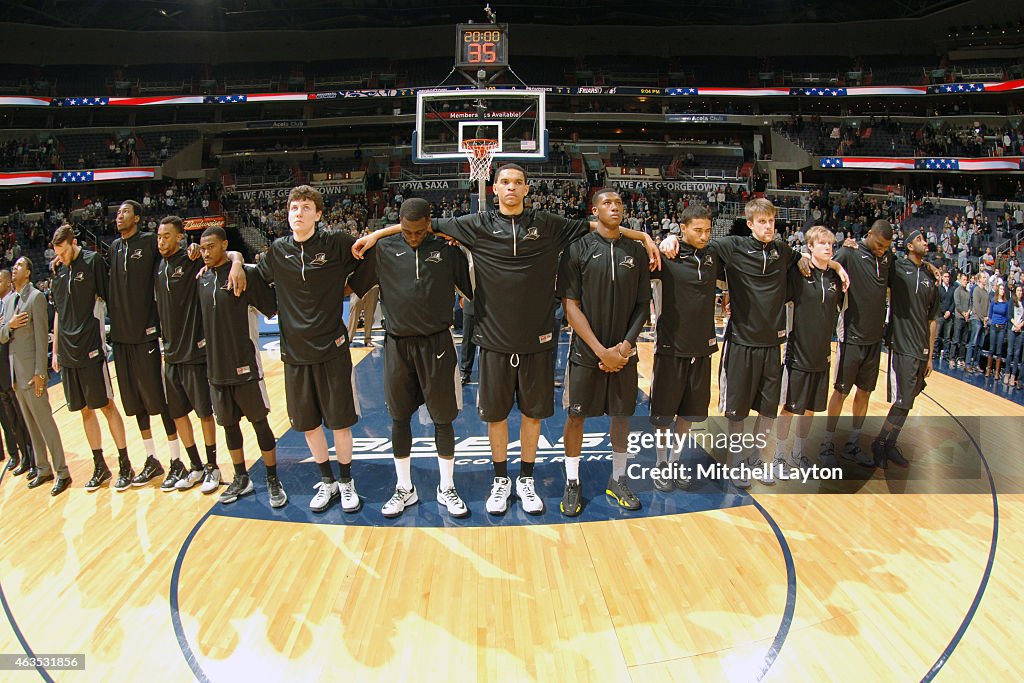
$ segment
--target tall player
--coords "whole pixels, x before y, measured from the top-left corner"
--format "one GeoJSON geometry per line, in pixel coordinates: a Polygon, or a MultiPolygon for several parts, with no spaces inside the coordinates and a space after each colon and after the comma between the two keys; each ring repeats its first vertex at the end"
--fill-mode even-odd
{"type": "Polygon", "coordinates": [[[806,231],[806,241],[812,264],[812,273],[807,277],[795,269],[789,272],[789,296],[793,303],[792,321],[787,340],[783,372],[784,404],[777,426],[777,449],[773,464],[777,470],[784,473],[787,464],[796,467],[810,467],[810,462],[802,450],[811,426],[810,416],[817,412],[824,411],[827,407],[831,342],[843,297],[842,283],[838,275],[827,267],[832,257],[835,234],[821,226],[814,226],[806,231]],[[798,415],[794,443],[790,451],[787,446],[793,415],[798,415]]]}
{"type": "Polygon", "coordinates": [[[383,505],[382,514],[387,518],[397,517],[409,506],[418,502],[418,493],[411,479],[411,415],[424,403],[433,421],[440,479],[435,499],[454,517],[465,517],[470,513],[454,486],[454,457],[455,437],[452,425],[461,407],[462,390],[458,377],[458,360],[451,331],[453,320],[452,298],[456,288],[466,296],[473,296],[468,260],[461,250],[440,237],[430,234],[430,205],[424,199],[405,199],[400,208],[401,233],[381,240],[375,249],[376,269],[380,284],[380,296],[385,309],[384,386],[386,403],[391,416],[397,484],[394,495],[383,505]]]}
{"type": "Polygon", "coordinates": [[[210,494],[220,484],[220,472],[216,464],[216,427],[213,413],[207,367],[206,341],[199,304],[199,295],[195,283],[204,262],[193,258],[181,246],[183,235],[183,220],[176,216],[167,216],[160,221],[157,232],[157,243],[161,258],[155,278],[155,291],[164,351],[163,382],[169,411],[192,467],[187,472],[179,460],[173,463],[162,485],[161,490],[185,490],[202,481],[201,492],[210,494]],[[205,468],[199,456],[191,421],[187,415],[194,411],[201,424],[207,459],[205,468]]]}
{"type": "MultiPolygon", "coordinates": [[[[658,319],[650,402],[651,423],[660,430],[666,430],[674,424],[675,442],[681,444],[695,422],[707,420],[711,394],[711,357],[718,349],[715,321],[716,292],[724,277],[720,260],[714,248],[709,248],[713,213],[704,205],[692,201],[680,217],[681,246],[673,258],[663,258],[661,270],[651,274],[652,279],[661,279],[662,303],[658,319]]],[[[657,450],[657,467],[651,472],[655,489],[663,492],[690,488],[692,480],[668,465],[678,463],[680,450],[663,443],[657,450]]]]}
{"type": "Polygon", "coordinates": [[[347,232],[316,227],[323,215],[324,201],[321,193],[310,185],[292,188],[288,198],[288,219],[292,234],[276,239],[255,271],[266,283],[274,285],[278,301],[287,408],[292,429],[303,433],[322,477],[309,506],[315,512],[322,512],[340,498],[343,510],[352,514],[362,507],[351,472],[352,448],[351,426],[358,422],[358,406],[354,396],[349,341],[343,316],[342,297],[346,282],[361,297],[373,286],[373,258],[361,263],[351,253],[355,238],[347,232]],[[324,427],[333,431],[340,478],[336,481],[329,459],[324,427]]]}
{"type": "Polygon", "coordinates": [[[60,374],[69,412],[81,411],[83,426],[94,460],[94,473],[85,486],[86,490],[95,490],[112,477],[103,457],[101,432],[95,411],[100,410],[104,414],[118,453],[119,474],[114,486],[115,490],[122,491],[130,487],[134,474],[128,456],[123,419],[115,404],[107,365],[102,320],[102,301],[107,296],[108,274],[100,254],[79,247],[72,226],[62,225],[54,233],[52,244],[58,261],[51,289],[56,310],[53,327],[52,369],[60,374]]]}
{"type": "MultiPolygon", "coordinates": [[[[520,433],[522,467],[516,481],[516,493],[528,514],[542,514],[545,505],[536,492],[533,473],[542,420],[554,413],[553,355],[557,342],[553,333],[555,279],[559,254],[572,242],[590,232],[590,223],[523,207],[529,187],[525,170],[516,164],[505,164],[497,170],[493,187],[499,209],[450,219],[433,219],[432,229],[460,241],[472,254],[476,279],[474,342],[480,347],[478,413],[487,424],[495,476],[486,506],[489,514],[505,514],[512,488],[507,463],[508,430],[507,419],[514,403],[522,414],[520,433]]],[[[354,253],[360,255],[380,238],[398,233],[400,226],[389,226],[358,240],[354,253]]],[[[661,262],[654,242],[644,233],[621,229],[626,238],[644,240],[652,264],[661,262]]]]}
{"type": "Polygon", "coordinates": [[[890,272],[891,307],[890,322],[888,397],[892,405],[880,432],[871,445],[875,464],[884,470],[889,460],[903,468],[909,464],[897,445],[898,438],[916,397],[925,387],[925,378],[932,373],[937,327],[936,317],[941,303],[933,272],[925,266],[924,259],[928,253],[928,244],[924,235],[918,228],[907,234],[907,256],[897,260],[890,272]]]}
{"type": "Polygon", "coordinates": [[[623,201],[618,191],[606,188],[597,191],[593,197],[592,211],[598,220],[596,230],[570,244],[560,268],[558,286],[568,320],[574,331],[570,346],[564,402],[567,412],[564,434],[566,485],[560,508],[563,514],[571,517],[579,514],[582,508],[582,488],[578,479],[585,418],[609,414],[613,465],[606,492],[619,506],[628,510],[640,510],[641,503],[629,486],[626,475],[627,443],[630,416],[635,412],[638,388],[636,341],[649,316],[650,280],[644,247],[638,243],[621,237],[619,226],[623,217],[623,201]]]}
{"type": "Polygon", "coordinates": [[[852,408],[853,426],[841,455],[845,459],[870,468],[873,459],[860,448],[859,437],[867,412],[870,396],[876,385],[879,372],[889,275],[894,258],[890,250],[893,237],[892,225],[881,219],[873,223],[864,239],[853,246],[843,246],[834,258],[849,271],[851,282],[837,330],[839,344],[834,390],[829,401],[825,436],[819,458],[822,467],[836,466],[835,451],[836,429],[845,400],[853,388],[857,388],[852,408]]]}
{"type": "Polygon", "coordinates": [[[254,307],[270,317],[276,311],[273,290],[257,278],[253,278],[242,295],[233,294],[228,278],[231,267],[227,257],[227,236],[222,228],[213,227],[205,230],[200,240],[200,247],[206,270],[195,285],[199,294],[200,305],[207,342],[210,390],[217,421],[222,426],[234,470],[234,478],[221,495],[220,503],[228,504],[253,491],[253,485],[246,471],[240,422],[243,416],[252,424],[267,472],[267,483],[270,506],[278,508],[287,504],[287,495],[276,473],[276,441],[267,419],[270,407],[265,388],[258,344],[258,330],[254,307]]]}

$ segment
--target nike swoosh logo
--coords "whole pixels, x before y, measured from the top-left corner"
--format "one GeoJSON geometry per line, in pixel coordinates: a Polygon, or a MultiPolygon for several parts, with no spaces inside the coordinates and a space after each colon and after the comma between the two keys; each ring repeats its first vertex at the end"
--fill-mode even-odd
{"type": "Polygon", "coordinates": [[[435,357],[438,359],[442,358],[445,354],[447,352],[443,352],[435,357]]]}
{"type": "Polygon", "coordinates": [[[147,352],[149,354],[153,354],[156,350],[157,349],[152,349],[147,352]]]}
{"type": "Polygon", "coordinates": [[[285,258],[294,258],[295,255],[293,254],[289,254],[285,255],[285,258]]]}
{"type": "Polygon", "coordinates": [[[747,253],[750,254],[754,254],[761,253],[755,250],[748,250],[747,253]]]}
{"type": "Polygon", "coordinates": [[[500,230],[495,230],[497,231],[492,231],[492,235],[493,234],[497,235],[502,234],[502,231],[500,230]]]}
{"type": "Polygon", "coordinates": [[[401,252],[395,253],[395,256],[401,256],[407,253],[407,251],[405,251],[401,252]]]}
{"type": "Polygon", "coordinates": [[[592,256],[592,259],[596,259],[601,257],[601,254],[597,254],[597,255],[592,256]]]}
{"type": "Polygon", "coordinates": [[[861,258],[864,259],[869,259],[872,257],[865,255],[861,255],[861,258]]]}

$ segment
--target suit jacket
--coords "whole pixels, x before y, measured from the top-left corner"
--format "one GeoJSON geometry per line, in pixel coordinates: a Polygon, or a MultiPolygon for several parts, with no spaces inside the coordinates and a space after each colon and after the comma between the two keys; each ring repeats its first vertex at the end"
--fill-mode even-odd
{"type": "Polygon", "coordinates": [[[4,323],[0,327],[0,343],[9,343],[10,361],[16,386],[26,388],[34,374],[48,378],[47,354],[48,344],[47,305],[45,298],[31,283],[27,283],[22,291],[8,297],[3,304],[3,315],[4,323]],[[10,330],[10,322],[14,316],[22,312],[29,312],[28,324],[15,330],[10,330]]]}
{"type": "MultiPolygon", "coordinates": [[[[9,356],[9,344],[5,343],[0,343],[0,391],[8,391],[12,389],[12,381],[11,368],[9,356]]],[[[8,296],[0,300],[0,315],[3,315],[3,307],[8,299],[13,299],[15,293],[9,292],[8,296]]]]}

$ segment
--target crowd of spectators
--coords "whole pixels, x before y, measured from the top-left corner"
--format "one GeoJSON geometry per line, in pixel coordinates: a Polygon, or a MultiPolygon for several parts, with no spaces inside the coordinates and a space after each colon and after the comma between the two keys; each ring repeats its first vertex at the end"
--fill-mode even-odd
{"type": "Polygon", "coordinates": [[[61,168],[60,142],[52,136],[48,136],[44,139],[18,138],[0,141],[0,169],[7,170],[21,170],[54,169],[61,168]]]}

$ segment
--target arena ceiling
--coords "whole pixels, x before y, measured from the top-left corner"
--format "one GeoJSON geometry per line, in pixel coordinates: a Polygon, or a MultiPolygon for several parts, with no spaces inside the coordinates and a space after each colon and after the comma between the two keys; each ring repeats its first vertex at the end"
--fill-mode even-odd
{"type": "MultiPolygon", "coordinates": [[[[483,0],[34,0],[24,1],[0,2],[0,22],[67,28],[120,29],[139,31],[197,31],[312,30],[369,27],[449,25],[467,21],[486,22],[483,0]]],[[[491,1],[499,22],[577,26],[665,26],[811,23],[827,23],[924,17],[942,10],[964,4],[967,0],[644,0],[635,3],[624,0],[529,0],[525,2],[491,1]]]]}

